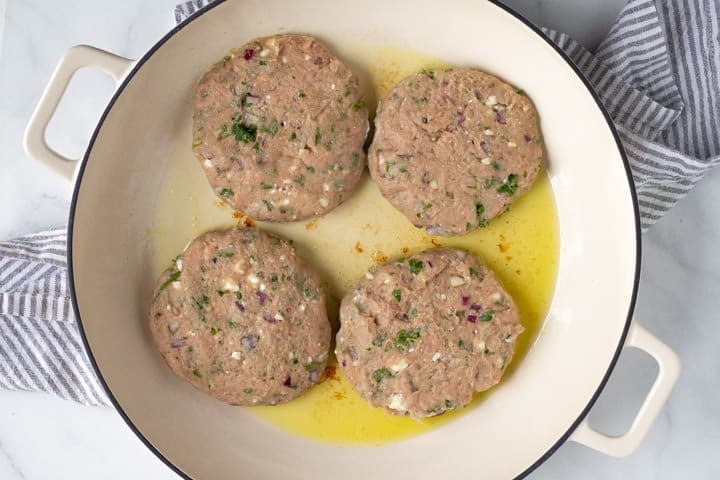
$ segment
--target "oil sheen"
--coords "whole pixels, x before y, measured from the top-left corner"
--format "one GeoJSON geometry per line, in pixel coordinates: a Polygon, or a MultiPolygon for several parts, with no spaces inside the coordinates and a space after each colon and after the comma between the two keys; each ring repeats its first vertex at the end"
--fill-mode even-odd
{"type": "MultiPolygon", "coordinates": [[[[260,228],[294,240],[300,255],[319,272],[327,291],[329,315],[336,332],[338,303],[365,271],[374,264],[438,246],[458,247],[468,250],[492,268],[517,304],[525,331],[519,338],[514,359],[505,374],[505,378],[521,367],[523,359],[540,331],[551,302],[556,278],[559,250],[558,219],[548,176],[543,171],[530,191],[514,203],[509,211],[491,221],[488,227],[466,235],[451,238],[431,237],[415,227],[383,198],[367,173],[354,193],[339,207],[323,217],[307,221],[284,224],[260,223],[260,228]]],[[[477,395],[469,407],[419,422],[409,418],[391,415],[380,409],[371,407],[353,390],[332,356],[322,381],[299,398],[281,406],[246,408],[249,412],[285,431],[319,441],[347,444],[377,445],[419,434],[456,419],[469,409],[478,408],[487,392],[477,395]]],[[[170,162],[159,196],[153,233],[154,247],[154,275],[158,275],[191,239],[205,231],[233,226],[246,220],[214,196],[198,163],[191,155],[191,127],[188,121],[183,132],[183,142],[170,162]]],[[[442,62],[405,48],[368,45],[354,45],[336,49],[341,58],[352,59],[351,66],[359,75],[372,109],[380,98],[401,79],[424,68],[442,68],[442,62]]]]}

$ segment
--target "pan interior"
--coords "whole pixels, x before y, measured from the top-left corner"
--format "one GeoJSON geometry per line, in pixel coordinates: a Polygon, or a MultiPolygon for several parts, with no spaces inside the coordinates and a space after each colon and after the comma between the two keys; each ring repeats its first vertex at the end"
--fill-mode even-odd
{"type": "MultiPolygon", "coordinates": [[[[492,268],[516,301],[526,330],[519,339],[515,357],[506,375],[522,367],[522,360],[537,336],[550,306],[556,278],[559,250],[558,219],[551,188],[546,172],[542,172],[531,190],[514,204],[509,211],[491,221],[490,226],[459,237],[431,237],[415,227],[383,198],[366,172],[357,191],[340,207],[320,218],[284,224],[260,222],[260,227],[294,241],[301,255],[321,274],[328,296],[329,315],[337,332],[337,309],[342,298],[369,267],[376,263],[407,256],[424,249],[446,246],[462,248],[471,252],[492,268]]],[[[286,404],[272,407],[253,407],[246,410],[284,430],[313,439],[338,443],[378,444],[422,433],[462,416],[466,410],[460,409],[421,422],[388,414],[384,410],[368,406],[347,381],[332,354],[323,381],[300,398],[286,404]]],[[[215,197],[200,166],[191,153],[191,128],[189,120],[183,127],[176,153],[170,161],[165,180],[159,194],[153,233],[153,252],[154,274],[158,275],[192,238],[208,230],[242,225],[248,220],[215,197]]],[[[375,110],[376,102],[402,78],[424,69],[449,67],[437,59],[406,48],[366,44],[351,44],[342,49],[341,55],[361,77],[371,111],[375,110]]],[[[475,396],[469,408],[477,408],[492,390],[475,396]]]]}

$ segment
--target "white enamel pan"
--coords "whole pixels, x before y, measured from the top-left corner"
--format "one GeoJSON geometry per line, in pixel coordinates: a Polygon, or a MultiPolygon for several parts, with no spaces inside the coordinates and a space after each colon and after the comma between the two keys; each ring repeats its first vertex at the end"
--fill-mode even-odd
{"type": "Polygon", "coordinates": [[[92,362],[118,412],[148,448],[181,476],[194,479],[363,479],[478,478],[499,479],[522,478],[548,458],[568,439],[610,455],[625,456],[637,449],[667,399],[681,369],[677,356],[665,345],[632,320],[640,270],[640,237],[637,205],[628,163],[612,124],[586,80],[557,48],[524,18],[497,2],[480,0],[363,0],[229,0],[220,1],[170,32],[139,60],[129,60],[85,45],[71,48],[59,63],[28,126],[25,141],[28,155],[75,183],[69,226],[68,254],[74,306],[92,362]],[[161,362],[146,334],[145,319],[153,281],[151,237],[157,195],[169,162],[182,139],[176,133],[188,131],[190,95],[200,74],[230,49],[253,37],[291,31],[313,33],[333,45],[355,42],[406,46],[453,64],[479,65],[514,84],[523,85],[539,110],[549,160],[547,167],[558,211],[560,234],[559,272],[552,304],[543,328],[521,365],[481,406],[431,432],[380,447],[342,446],[312,441],[278,431],[237,408],[223,406],[177,380],[161,362]],[[94,133],[83,160],[78,163],[50,149],[43,138],[47,126],[74,72],[81,67],[97,67],[113,76],[119,85],[94,133]],[[623,347],[641,348],[657,360],[660,372],[627,433],[614,438],[593,429],[585,418],[607,381],[623,347]]]}

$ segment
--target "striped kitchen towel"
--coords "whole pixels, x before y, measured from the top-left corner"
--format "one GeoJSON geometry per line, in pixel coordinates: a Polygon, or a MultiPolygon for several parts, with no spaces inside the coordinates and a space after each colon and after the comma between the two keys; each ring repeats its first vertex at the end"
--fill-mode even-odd
{"type": "MultiPolygon", "coordinates": [[[[631,0],[622,11],[608,36],[593,53],[562,33],[546,30],[547,36],[569,55],[595,87],[616,125],[629,158],[639,198],[643,230],[652,225],[696,184],[711,167],[720,163],[720,26],[720,3],[716,0],[631,0]]],[[[86,356],[67,292],[65,251],[66,231],[62,228],[0,243],[0,389],[46,391],[88,405],[109,404],[86,356]]],[[[174,12],[179,23],[213,0],[192,0],[179,5],[174,12]]]]}

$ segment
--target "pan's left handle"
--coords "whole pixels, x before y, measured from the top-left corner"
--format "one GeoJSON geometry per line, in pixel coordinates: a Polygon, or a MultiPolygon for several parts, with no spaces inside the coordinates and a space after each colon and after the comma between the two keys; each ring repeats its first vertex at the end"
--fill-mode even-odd
{"type": "Polygon", "coordinates": [[[58,106],[75,72],[83,67],[90,67],[97,68],[107,73],[119,84],[133,66],[134,61],[90,46],[80,45],[71,48],[63,55],[51,77],[30,119],[25,131],[24,140],[24,148],[29,157],[69,180],[73,179],[78,159],[70,159],[52,149],[47,143],[45,137],[46,129],[58,106]]]}

